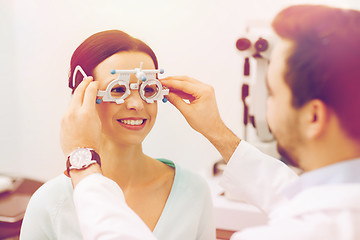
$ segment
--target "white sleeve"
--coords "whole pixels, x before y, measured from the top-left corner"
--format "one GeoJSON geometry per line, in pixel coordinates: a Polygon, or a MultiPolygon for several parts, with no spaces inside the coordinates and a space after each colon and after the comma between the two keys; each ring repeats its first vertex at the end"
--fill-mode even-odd
{"type": "Polygon", "coordinates": [[[242,140],[230,159],[225,169],[220,183],[228,192],[241,197],[246,202],[256,206],[267,214],[268,214],[287,200],[283,194],[282,189],[291,182],[298,178],[298,175],[285,164],[279,160],[267,155],[263,153],[255,147],[243,140],[242,140]]]}
{"type": "Polygon", "coordinates": [[[129,208],[125,201],[123,193],[121,189],[116,183],[100,174],[92,174],[80,181],[75,188],[73,198],[80,225],[80,229],[84,238],[88,240],[116,240],[120,239],[137,240],[154,240],[156,239],[152,232],[136,214],[133,210],[129,208]]]}

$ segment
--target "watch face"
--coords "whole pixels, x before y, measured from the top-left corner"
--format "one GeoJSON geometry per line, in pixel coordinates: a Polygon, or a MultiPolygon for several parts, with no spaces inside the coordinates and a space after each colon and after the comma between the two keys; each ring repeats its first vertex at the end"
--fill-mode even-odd
{"type": "Polygon", "coordinates": [[[92,156],[92,155],[89,149],[80,148],[76,150],[70,155],[70,160],[69,158],[72,167],[80,169],[81,168],[84,166],[88,165],[91,160],[92,156]]]}

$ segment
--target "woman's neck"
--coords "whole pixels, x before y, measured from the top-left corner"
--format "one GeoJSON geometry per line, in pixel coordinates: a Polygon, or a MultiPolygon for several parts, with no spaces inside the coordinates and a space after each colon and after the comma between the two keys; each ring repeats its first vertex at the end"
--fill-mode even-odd
{"type": "Polygon", "coordinates": [[[102,165],[102,169],[103,175],[113,180],[119,184],[123,191],[125,191],[127,187],[133,186],[138,184],[146,177],[148,173],[149,161],[150,158],[143,153],[141,144],[137,145],[122,145],[116,144],[112,142],[105,142],[107,143],[102,143],[100,153],[102,165]]]}

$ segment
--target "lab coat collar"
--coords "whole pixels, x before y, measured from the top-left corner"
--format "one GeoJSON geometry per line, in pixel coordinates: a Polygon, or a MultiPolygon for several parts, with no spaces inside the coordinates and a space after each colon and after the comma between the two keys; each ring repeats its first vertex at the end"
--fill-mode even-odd
{"type": "Polygon", "coordinates": [[[313,187],[305,190],[293,197],[292,200],[285,204],[281,207],[273,211],[270,215],[270,219],[279,219],[293,217],[297,217],[301,215],[315,213],[330,211],[338,211],[347,210],[360,212],[360,206],[359,202],[360,196],[360,183],[352,183],[348,184],[326,185],[313,187]]]}
{"type": "Polygon", "coordinates": [[[353,159],[329,165],[325,167],[311,171],[303,173],[297,180],[285,187],[283,191],[285,195],[290,199],[294,198],[298,194],[305,190],[316,186],[331,185],[350,183],[360,183],[360,176],[359,172],[360,166],[360,158],[355,158],[357,159],[353,159]]]}

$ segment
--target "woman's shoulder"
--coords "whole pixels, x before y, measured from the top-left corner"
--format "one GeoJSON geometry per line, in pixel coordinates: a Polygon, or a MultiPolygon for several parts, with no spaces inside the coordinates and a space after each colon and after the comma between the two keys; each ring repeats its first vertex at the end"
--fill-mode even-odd
{"type": "Polygon", "coordinates": [[[44,183],[32,196],[29,204],[31,205],[35,205],[42,206],[44,207],[49,205],[58,203],[67,199],[72,195],[72,187],[71,180],[63,174],[60,175],[44,183]]]}
{"type": "Polygon", "coordinates": [[[209,190],[209,186],[204,177],[203,177],[199,174],[189,169],[184,167],[177,163],[167,159],[157,159],[160,161],[170,166],[175,168],[175,176],[173,186],[173,190],[185,192],[189,194],[195,193],[199,194],[204,193],[202,194],[207,194],[209,190]]]}
{"type": "MultiPolygon", "coordinates": [[[[71,180],[63,174],[48,181],[39,188],[32,196],[27,207],[23,221],[21,231],[21,235],[23,239],[43,239],[48,238],[50,239],[61,238],[64,229],[66,229],[65,233],[74,232],[74,234],[79,234],[72,228],[76,228],[77,224],[72,195],[73,191],[71,180]]],[[[81,239],[79,238],[71,238],[74,239],[81,239]]]]}
{"type": "Polygon", "coordinates": [[[43,193],[47,192],[56,194],[57,193],[62,193],[63,195],[64,191],[67,191],[72,190],[72,188],[71,179],[63,174],[60,175],[50,180],[49,180],[42,185],[36,192],[43,193]]]}

